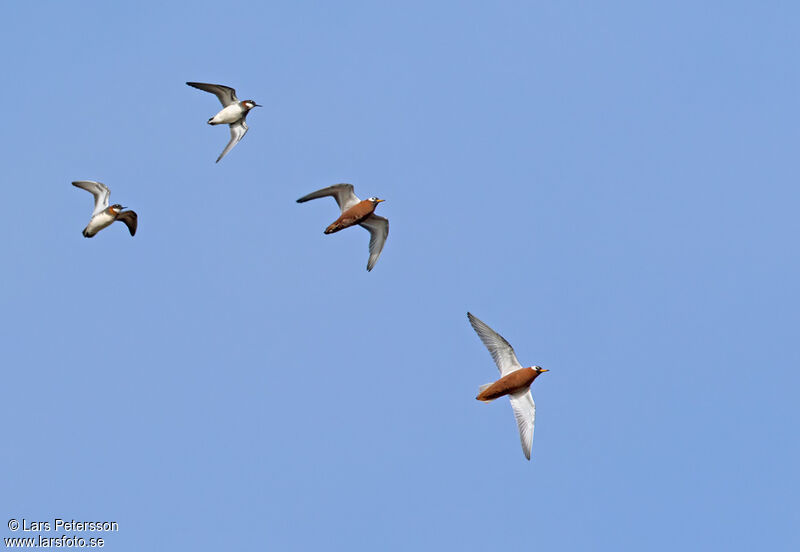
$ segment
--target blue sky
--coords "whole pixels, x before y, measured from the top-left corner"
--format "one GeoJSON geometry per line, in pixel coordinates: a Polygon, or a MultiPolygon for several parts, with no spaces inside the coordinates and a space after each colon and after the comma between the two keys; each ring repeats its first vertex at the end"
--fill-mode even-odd
{"type": "Polygon", "coordinates": [[[0,219],[5,266],[0,301],[3,445],[0,449],[0,535],[11,536],[4,519],[117,520],[120,532],[103,534],[108,550],[373,550],[534,548],[544,550],[795,550],[800,544],[798,413],[798,142],[798,6],[789,2],[498,2],[99,3],[4,3],[3,20],[5,194],[0,219]],[[510,340],[522,363],[551,369],[532,386],[538,414],[531,463],[524,460],[508,401],[483,405],[474,400],[479,385],[495,379],[498,371],[465,318],[470,310],[510,340]],[[358,195],[387,198],[377,209],[392,222],[387,244],[373,272],[366,273],[368,234],[357,227],[326,237],[321,231],[339,215],[332,199],[296,205],[295,198],[336,182],[353,182],[358,195]],[[220,108],[215,97],[185,86],[186,81],[223,83],[265,106],[249,115],[250,133],[218,164],[229,131],[204,123],[220,108]],[[90,195],[69,185],[74,179],[99,179],[111,188],[111,199],[139,212],[139,233],[132,239],[120,223],[87,240],[80,235],[92,208],[90,195]]]}

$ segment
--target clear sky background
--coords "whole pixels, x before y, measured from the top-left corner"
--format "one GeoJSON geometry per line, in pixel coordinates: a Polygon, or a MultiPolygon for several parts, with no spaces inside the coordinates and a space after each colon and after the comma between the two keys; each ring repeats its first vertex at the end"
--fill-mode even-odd
{"type": "Polygon", "coordinates": [[[11,536],[6,520],[117,520],[120,532],[103,534],[107,550],[797,550],[800,546],[798,407],[800,235],[798,172],[800,7],[794,2],[231,2],[185,2],[4,2],[2,8],[4,194],[0,207],[2,384],[0,466],[0,537],[11,536]],[[478,387],[499,374],[465,317],[469,310],[510,340],[522,363],[551,369],[532,386],[538,413],[531,462],[525,461],[507,399],[484,405],[474,400],[478,387]],[[352,182],[361,197],[386,197],[377,212],[391,220],[390,238],[373,272],[366,273],[368,233],[358,227],[325,237],[321,231],[339,215],[332,198],[296,205],[297,197],[336,182],[352,182]],[[213,163],[229,139],[228,129],[205,124],[220,108],[216,97],[185,85],[185,81],[223,83],[265,106],[249,115],[250,132],[219,165],[213,163]],[[74,179],[99,179],[111,188],[111,199],[139,212],[139,233],[133,238],[117,223],[89,241],[80,236],[92,209],[91,195],[70,185],[74,179]]]}

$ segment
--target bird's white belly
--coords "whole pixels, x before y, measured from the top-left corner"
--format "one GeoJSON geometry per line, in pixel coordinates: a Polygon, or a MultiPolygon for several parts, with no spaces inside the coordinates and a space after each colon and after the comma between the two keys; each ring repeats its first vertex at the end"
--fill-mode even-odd
{"type": "Polygon", "coordinates": [[[238,104],[233,104],[224,108],[215,115],[209,122],[212,124],[229,124],[234,123],[241,119],[242,115],[242,107],[238,104]]]}
{"type": "Polygon", "coordinates": [[[106,212],[102,212],[94,216],[90,221],[85,230],[86,234],[93,235],[112,224],[115,220],[115,217],[106,212]]]}

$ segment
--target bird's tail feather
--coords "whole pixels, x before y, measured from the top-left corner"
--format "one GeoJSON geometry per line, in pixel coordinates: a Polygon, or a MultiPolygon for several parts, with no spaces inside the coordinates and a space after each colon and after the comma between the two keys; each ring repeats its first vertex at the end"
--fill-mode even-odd
{"type": "Polygon", "coordinates": [[[495,399],[488,399],[480,398],[480,395],[488,388],[493,384],[491,383],[486,383],[488,384],[481,385],[479,388],[479,395],[475,398],[481,401],[487,403],[491,402],[495,399]]]}

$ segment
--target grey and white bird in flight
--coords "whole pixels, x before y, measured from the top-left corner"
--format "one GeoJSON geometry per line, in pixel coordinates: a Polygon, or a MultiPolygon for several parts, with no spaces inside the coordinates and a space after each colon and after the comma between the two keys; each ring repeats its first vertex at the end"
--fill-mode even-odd
{"type": "Polygon", "coordinates": [[[261,106],[252,100],[238,101],[235,89],[223,85],[194,82],[189,82],[185,84],[216,95],[224,108],[206,122],[211,125],[226,124],[230,126],[231,139],[215,162],[219,162],[244,136],[248,130],[246,118],[251,109],[261,106]]]}
{"type": "Polygon", "coordinates": [[[501,376],[497,381],[480,386],[477,400],[487,402],[506,395],[510,398],[512,408],[518,425],[523,452],[526,458],[530,461],[535,418],[535,404],[532,398],[530,387],[534,380],[542,373],[549,371],[538,366],[523,368],[519,362],[511,345],[499,334],[493,330],[486,324],[470,313],[466,313],[471,325],[489,351],[500,372],[501,376]]]}
{"type": "Polygon", "coordinates": [[[120,204],[108,205],[110,192],[108,188],[103,184],[99,182],[81,180],[72,182],[73,185],[89,192],[94,196],[95,204],[90,221],[83,231],[83,236],[87,238],[92,238],[101,230],[109,226],[116,221],[122,221],[128,228],[131,236],[135,235],[138,224],[138,216],[136,212],[132,211],[123,211],[124,207],[120,204]]]}
{"type": "Polygon", "coordinates": [[[353,184],[342,183],[324,188],[306,195],[296,201],[300,203],[323,197],[332,196],[336,201],[341,211],[341,216],[326,228],[324,234],[329,234],[357,224],[368,230],[370,234],[369,250],[370,254],[367,265],[367,271],[371,271],[375,265],[381,253],[388,235],[389,227],[388,219],[374,214],[375,209],[379,203],[385,201],[376,197],[372,197],[362,201],[354,194],[353,184]]]}

